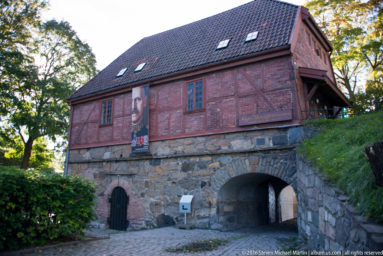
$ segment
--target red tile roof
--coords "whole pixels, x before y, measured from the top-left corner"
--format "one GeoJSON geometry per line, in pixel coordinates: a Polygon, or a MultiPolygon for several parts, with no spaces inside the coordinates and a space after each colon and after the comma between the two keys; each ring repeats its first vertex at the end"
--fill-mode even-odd
{"type": "Polygon", "coordinates": [[[274,0],[256,0],[246,4],[210,17],[173,29],[144,38],[130,48],[71,96],[69,101],[129,85],[134,83],[168,75],[206,65],[231,60],[263,51],[288,45],[297,13],[298,6],[274,0]],[[255,41],[245,42],[247,34],[258,30],[258,37],[255,41]],[[227,48],[216,50],[219,42],[226,39],[231,39],[227,48]],[[133,72],[141,62],[146,62],[144,69],[139,72],[133,72]],[[127,67],[129,69],[120,77],[116,77],[120,70],[127,67]]]}

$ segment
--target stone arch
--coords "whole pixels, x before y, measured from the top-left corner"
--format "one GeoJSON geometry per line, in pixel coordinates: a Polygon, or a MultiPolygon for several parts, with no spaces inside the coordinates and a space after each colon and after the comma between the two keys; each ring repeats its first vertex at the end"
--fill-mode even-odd
{"type": "Polygon", "coordinates": [[[287,151],[285,152],[281,152],[265,154],[251,154],[234,159],[230,164],[227,164],[215,172],[211,179],[211,185],[214,191],[218,192],[223,185],[226,184],[231,179],[238,176],[249,173],[253,173],[266,174],[278,178],[293,187],[296,192],[296,167],[295,163],[296,157],[295,151],[287,151]]]}
{"type": "MultiPolygon", "coordinates": [[[[262,154],[249,154],[245,156],[238,157],[215,172],[211,179],[212,187],[216,194],[216,201],[214,206],[216,209],[216,215],[211,218],[210,226],[214,229],[227,230],[231,230],[243,227],[252,227],[269,223],[269,185],[272,184],[276,199],[281,190],[288,185],[295,187],[296,183],[295,151],[287,151],[262,154]]],[[[279,216],[277,206],[275,215],[279,216]]]]}

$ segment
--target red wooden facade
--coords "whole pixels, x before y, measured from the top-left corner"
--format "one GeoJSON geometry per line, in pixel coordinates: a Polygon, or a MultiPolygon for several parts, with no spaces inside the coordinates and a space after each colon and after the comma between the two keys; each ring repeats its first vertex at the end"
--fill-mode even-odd
{"type": "Polygon", "coordinates": [[[313,97],[321,98],[322,104],[330,107],[349,104],[347,100],[335,86],[335,80],[329,55],[331,47],[321,33],[312,28],[313,21],[302,9],[297,17],[293,32],[288,46],[244,58],[209,66],[202,69],[193,69],[170,76],[137,83],[127,87],[102,94],[94,95],[70,102],[72,110],[71,114],[70,149],[123,144],[129,144],[131,136],[131,87],[150,83],[149,95],[150,141],[155,141],[194,136],[276,127],[282,127],[298,125],[309,116],[309,112],[319,103],[312,101],[313,97]],[[203,81],[203,108],[196,111],[186,111],[187,84],[192,81],[203,81]],[[101,104],[106,100],[112,100],[112,123],[108,125],[101,125],[101,104]],[[309,75],[305,77],[301,76],[300,68],[306,68],[311,72],[322,74],[322,78],[309,75]],[[326,99],[326,92],[339,98],[342,103],[337,105],[330,99],[326,99]]]}

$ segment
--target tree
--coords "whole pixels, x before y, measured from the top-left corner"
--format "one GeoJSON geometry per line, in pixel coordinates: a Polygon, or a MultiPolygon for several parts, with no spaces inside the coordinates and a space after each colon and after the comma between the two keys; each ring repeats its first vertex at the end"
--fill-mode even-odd
{"type": "Polygon", "coordinates": [[[21,168],[28,168],[34,142],[40,137],[47,137],[55,141],[57,137],[66,134],[69,121],[69,108],[65,101],[75,90],[96,74],[95,57],[88,45],[80,40],[67,22],[58,22],[53,20],[44,23],[38,27],[31,44],[24,48],[24,55],[28,57],[21,63],[18,75],[9,77],[8,85],[2,93],[1,98],[5,98],[7,103],[3,111],[5,115],[10,128],[14,130],[24,145],[24,153],[21,168]]]}
{"type": "MultiPolygon", "coordinates": [[[[22,162],[24,149],[24,145],[19,137],[12,134],[12,129],[0,134],[0,164],[7,166],[20,166],[22,162]]],[[[36,169],[41,171],[51,169],[53,160],[55,156],[52,150],[48,149],[47,142],[43,137],[39,137],[34,143],[32,152],[29,164],[29,167],[36,169]]]]}
{"type": "Polygon", "coordinates": [[[306,6],[308,7],[321,28],[330,40],[333,45],[334,49],[332,56],[332,60],[335,73],[338,83],[346,92],[352,101],[358,85],[358,82],[362,67],[361,62],[358,43],[363,34],[363,28],[361,25],[365,17],[364,13],[358,9],[352,8],[356,1],[332,0],[328,1],[320,0],[315,0],[306,2],[306,6]]]}
{"type": "Polygon", "coordinates": [[[328,1],[320,0],[307,1],[306,5],[310,10],[318,23],[333,44],[334,50],[332,57],[333,64],[338,83],[346,92],[351,100],[361,103],[361,94],[365,94],[362,98],[380,98],[374,93],[379,93],[382,86],[383,40],[383,2],[380,0],[363,1],[359,0],[330,0],[328,1]],[[367,77],[367,80],[362,80],[362,77],[367,77]],[[365,92],[364,88],[367,90],[370,86],[370,90],[365,92]]]}
{"type": "MultiPolygon", "coordinates": [[[[46,6],[46,2],[43,0],[1,0],[0,5],[0,9],[1,13],[0,18],[0,78],[1,96],[4,96],[6,90],[10,90],[12,80],[17,79],[17,77],[23,76],[23,71],[21,67],[25,62],[27,58],[22,52],[25,47],[29,44],[32,37],[33,29],[40,24],[40,13],[46,6]]],[[[11,103],[8,97],[0,97],[0,114],[3,115],[7,113],[7,109],[11,103]]]]}

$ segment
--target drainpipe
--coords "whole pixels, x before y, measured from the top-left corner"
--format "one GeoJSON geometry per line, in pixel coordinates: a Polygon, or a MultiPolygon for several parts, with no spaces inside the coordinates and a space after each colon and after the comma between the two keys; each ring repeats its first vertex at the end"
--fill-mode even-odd
{"type": "Polygon", "coordinates": [[[69,156],[69,148],[67,148],[66,157],[64,169],[64,176],[67,176],[68,174],[68,170],[69,156]]]}
{"type": "Polygon", "coordinates": [[[69,150],[71,143],[70,144],[71,138],[70,140],[71,133],[71,129],[73,121],[73,105],[72,107],[69,101],[70,111],[70,119],[68,133],[68,142],[66,156],[65,164],[64,169],[64,176],[68,176],[68,172],[69,154],[69,150]]]}

